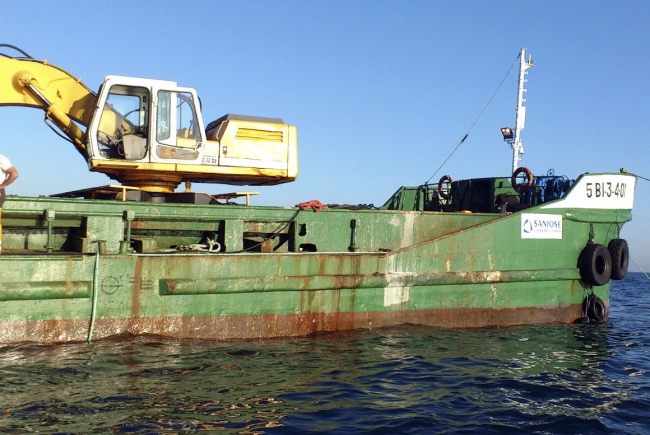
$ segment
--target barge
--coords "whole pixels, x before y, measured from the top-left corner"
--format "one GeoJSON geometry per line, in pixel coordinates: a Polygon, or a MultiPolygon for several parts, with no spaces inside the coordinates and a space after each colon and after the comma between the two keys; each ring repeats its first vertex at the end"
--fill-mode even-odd
{"type": "MultiPolygon", "coordinates": [[[[202,127],[190,135],[175,128],[162,133],[155,124],[166,107],[139,88],[163,95],[145,82],[125,84],[122,77],[110,76],[98,96],[87,107],[105,107],[104,93],[117,86],[115,95],[138,95],[137,110],[152,110],[130,122],[116,115],[112,104],[113,130],[123,129],[118,139],[102,137],[106,120],[101,113],[85,113],[78,98],[74,104],[58,106],[45,95],[45,79],[24,78],[27,66],[35,69],[52,66],[31,59],[21,59],[20,67],[2,68],[2,104],[34,105],[45,110],[49,120],[71,137],[91,169],[104,172],[122,183],[48,197],[9,196],[2,208],[2,255],[0,255],[0,343],[89,341],[124,334],[152,334],[179,338],[244,339],[302,336],[322,331],[379,328],[404,323],[461,328],[608,320],[610,279],[623,279],[627,270],[628,244],[619,236],[624,223],[631,221],[636,177],[626,171],[581,175],[574,180],[551,173],[536,177],[527,168],[517,169],[511,176],[452,181],[447,175],[438,184],[401,187],[380,207],[322,206],[317,200],[286,207],[255,206],[247,204],[254,191],[217,195],[191,191],[189,182],[218,181],[237,185],[274,184],[293,180],[297,175],[295,129],[279,120],[234,116],[224,116],[205,128],[195,112],[195,128],[202,127]],[[250,157],[251,144],[260,144],[265,158],[250,157]],[[188,182],[188,192],[174,192],[180,181],[188,182]],[[18,79],[21,96],[8,98],[18,79]],[[230,203],[235,196],[247,199],[246,205],[230,203]],[[166,140],[176,130],[176,149],[166,140]],[[62,107],[75,123],[70,123],[57,110],[62,107]],[[140,120],[151,133],[137,132],[140,120]],[[227,143],[228,130],[236,130],[227,143]]],[[[173,96],[191,104],[189,88],[173,88],[173,96]]],[[[171,82],[156,82],[161,88],[174,87],[171,82]]]]}

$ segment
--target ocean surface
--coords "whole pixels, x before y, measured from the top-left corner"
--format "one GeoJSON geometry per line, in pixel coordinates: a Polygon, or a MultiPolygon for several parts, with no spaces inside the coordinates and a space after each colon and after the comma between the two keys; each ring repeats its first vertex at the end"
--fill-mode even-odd
{"type": "Polygon", "coordinates": [[[640,273],[629,273],[625,280],[612,283],[610,321],[605,324],[542,326],[475,330],[451,330],[414,326],[367,331],[320,334],[309,338],[236,342],[161,339],[154,337],[54,346],[21,345],[0,348],[0,433],[83,434],[184,434],[188,433],[285,434],[324,433],[360,434],[513,433],[538,434],[649,434],[650,426],[650,280],[640,273]]]}

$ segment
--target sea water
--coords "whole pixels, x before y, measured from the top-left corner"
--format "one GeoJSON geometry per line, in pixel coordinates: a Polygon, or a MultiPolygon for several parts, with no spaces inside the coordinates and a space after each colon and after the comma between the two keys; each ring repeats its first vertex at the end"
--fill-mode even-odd
{"type": "Polygon", "coordinates": [[[650,434],[650,280],[640,273],[631,273],[622,281],[612,283],[610,321],[604,324],[538,326],[471,330],[449,330],[417,326],[323,334],[297,339],[228,342],[142,338],[100,341],[90,344],[8,346],[0,349],[0,433],[113,434],[232,433],[244,434],[363,433],[423,434],[446,433],[650,434]]]}

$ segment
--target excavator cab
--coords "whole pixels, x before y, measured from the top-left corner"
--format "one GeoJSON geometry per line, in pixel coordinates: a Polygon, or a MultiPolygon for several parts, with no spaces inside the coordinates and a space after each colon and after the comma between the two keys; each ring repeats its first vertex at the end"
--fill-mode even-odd
{"type": "Polygon", "coordinates": [[[170,191],[182,181],[209,181],[227,184],[277,184],[293,180],[297,175],[297,152],[295,127],[285,125],[282,120],[228,115],[210,124],[206,133],[200,114],[199,100],[194,89],[178,87],[175,82],[116,76],[108,76],[98,95],[97,109],[88,127],[88,161],[91,170],[104,172],[123,183],[151,191],[170,191]]]}
{"type": "Polygon", "coordinates": [[[142,81],[138,79],[109,77],[99,95],[99,106],[103,109],[97,112],[90,125],[90,130],[93,134],[91,155],[101,167],[101,160],[118,160],[167,163],[176,161],[201,163],[202,149],[205,142],[205,134],[201,132],[201,122],[198,116],[195,103],[197,99],[194,90],[177,88],[173,82],[155,82],[169,84],[156,91],[152,89],[153,80],[144,80],[148,83],[132,83],[142,81]],[[155,117],[149,116],[153,112],[155,117]]]}

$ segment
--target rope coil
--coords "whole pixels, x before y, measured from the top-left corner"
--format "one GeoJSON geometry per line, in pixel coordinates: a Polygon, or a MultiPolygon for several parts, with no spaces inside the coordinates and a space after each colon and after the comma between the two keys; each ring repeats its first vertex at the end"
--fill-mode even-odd
{"type": "Polygon", "coordinates": [[[312,200],[304,202],[303,202],[296,205],[300,210],[305,211],[311,208],[314,212],[318,212],[325,208],[329,208],[327,206],[322,204],[320,201],[316,200],[312,200]]]}

